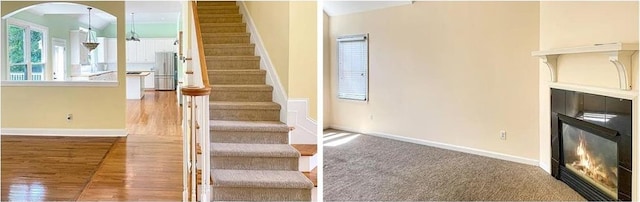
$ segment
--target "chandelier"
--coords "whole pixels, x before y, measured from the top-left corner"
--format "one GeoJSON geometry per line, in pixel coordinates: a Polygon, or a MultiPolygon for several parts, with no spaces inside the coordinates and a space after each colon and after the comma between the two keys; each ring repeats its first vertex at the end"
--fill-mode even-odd
{"type": "Polygon", "coordinates": [[[96,39],[94,35],[93,37],[91,30],[92,30],[91,25],[91,12],[92,8],[90,7],[88,7],[89,17],[89,26],[88,31],[89,29],[87,36],[86,41],[81,44],[88,49],[90,51],[94,50],[99,44],[96,39]]]}
{"type": "Polygon", "coordinates": [[[140,39],[139,35],[135,32],[135,28],[134,13],[131,13],[132,22],[131,27],[131,29],[128,37],[126,37],[126,41],[140,41],[140,39]]]}

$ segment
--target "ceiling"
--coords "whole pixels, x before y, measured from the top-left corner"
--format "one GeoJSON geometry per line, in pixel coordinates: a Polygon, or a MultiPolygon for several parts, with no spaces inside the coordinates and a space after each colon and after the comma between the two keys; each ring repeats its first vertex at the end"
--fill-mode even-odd
{"type": "MultiPolygon", "coordinates": [[[[126,1],[125,5],[126,19],[125,18],[127,24],[131,23],[131,13],[134,13],[135,24],[168,23],[176,23],[180,17],[181,5],[181,1],[126,1]]],[[[88,24],[88,13],[87,6],[74,3],[53,2],[49,3],[39,4],[29,8],[25,11],[38,15],[64,15],[72,17],[85,24],[88,24]]],[[[102,29],[112,23],[116,23],[116,18],[110,14],[98,9],[92,9],[91,14],[91,21],[92,27],[102,29]]]]}
{"type": "Polygon", "coordinates": [[[391,7],[404,5],[408,5],[413,3],[413,1],[401,0],[403,1],[339,1],[332,0],[328,1],[323,1],[323,10],[330,16],[334,16],[343,15],[361,12],[391,7]]]}

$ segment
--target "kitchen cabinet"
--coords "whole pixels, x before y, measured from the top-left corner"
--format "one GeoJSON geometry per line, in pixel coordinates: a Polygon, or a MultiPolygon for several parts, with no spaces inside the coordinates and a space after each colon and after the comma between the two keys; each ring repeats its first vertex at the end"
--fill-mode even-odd
{"type": "Polygon", "coordinates": [[[94,51],[96,54],[96,62],[99,63],[105,63],[106,61],[107,52],[109,48],[104,37],[99,37],[98,36],[97,41],[99,44],[95,50],[94,51]]]}
{"type": "Polygon", "coordinates": [[[137,50],[139,43],[140,42],[132,41],[127,41],[126,44],[126,62],[129,63],[137,63],[137,50]]]}
{"type": "Polygon", "coordinates": [[[150,72],[150,74],[148,76],[144,77],[144,83],[145,89],[155,89],[155,79],[154,72],[150,72]]]}
{"type": "Polygon", "coordinates": [[[130,73],[126,73],[126,99],[141,99],[144,95],[144,78],[141,77],[148,77],[148,72],[142,72],[134,74],[130,73]]]}
{"type": "Polygon", "coordinates": [[[89,50],[85,48],[82,44],[86,39],[87,37],[87,32],[79,30],[74,30],[70,31],[70,63],[73,64],[80,64],[85,65],[89,64],[89,50]]]}
{"type": "Polygon", "coordinates": [[[127,63],[155,63],[155,53],[158,52],[175,51],[173,44],[174,39],[170,38],[141,38],[139,42],[133,41],[127,41],[127,46],[126,50],[127,60],[126,58],[127,63]]]}
{"type": "Polygon", "coordinates": [[[108,47],[106,52],[106,63],[117,63],[117,52],[118,54],[117,45],[117,39],[115,38],[106,38],[105,41],[106,41],[105,44],[108,47]]]}

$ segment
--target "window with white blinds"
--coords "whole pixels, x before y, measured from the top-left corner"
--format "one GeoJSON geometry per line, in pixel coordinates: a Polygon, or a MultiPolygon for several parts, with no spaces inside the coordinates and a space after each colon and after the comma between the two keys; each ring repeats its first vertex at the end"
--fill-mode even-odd
{"type": "Polygon", "coordinates": [[[364,101],[368,100],[368,34],[363,34],[361,35],[354,35],[338,37],[337,41],[338,45],[338,98],[364,101]]]}

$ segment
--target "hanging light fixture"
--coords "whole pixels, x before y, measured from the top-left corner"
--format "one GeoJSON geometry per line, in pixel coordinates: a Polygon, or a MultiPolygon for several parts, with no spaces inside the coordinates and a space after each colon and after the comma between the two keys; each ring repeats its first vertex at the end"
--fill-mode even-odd
{"type": "Polygon", "coordinates": [[[88,7],[89,15],[89,25],[87,37],[86,41],[81,44],[88,49],[90,51],[94,50],[99,44],[96,39],[94,35],[93,37],[91,30],[92,30],[91,25],[91,12],[92,8],[90,7],[88,7]]]}
{"type": "Polygon", "coordinates": [[[134,13],[131,13],[131,17],[132,21],[131,28],[129,35],[126,39],[126,41],[140,41],[139,36],[135,31],[135,24],[134,17],[134,13]]]}

